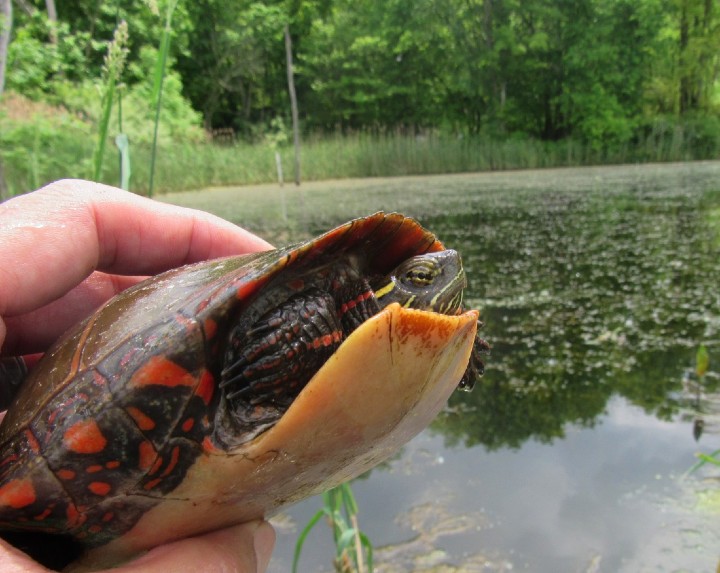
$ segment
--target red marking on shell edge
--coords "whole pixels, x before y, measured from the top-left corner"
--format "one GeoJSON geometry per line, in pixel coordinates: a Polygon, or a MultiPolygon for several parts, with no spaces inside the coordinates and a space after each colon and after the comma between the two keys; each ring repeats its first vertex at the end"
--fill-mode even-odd
{"type": "Polygon", "coordinates": [[[0,506],[6,506],[15,509],[19,509],[30,505],[36,501],[36,493],[31,479],[12,479],[0,488],[0,506]]]}
{"type": "Polygon", "coordinates": [[[199,383],[195,391],[195,394],[202,399],[203,403],[207,406],[211,401],[214,391],[214,379],[212,375],[209,371],[206,370],[201,374],[199,383]]]}
{"type": "Polygon", "coordinates": [[[250,295],[258,290],[265,283],[267,279],[263,280],[260,280],[248,282],[242,282],[240,286],[236,291],[236,298],[242,300],[246,298],[250,295]]]}
{"type": "Polygon", "coordinates": [[[152,475],[156,473],[160,468],[162,466],[163,460],[161,456],[158,456],[155,461],[148,473],[150,475],[152,475]]]}
{"type": "Polygon", "coordinates": [[[193,427],[195,422],[193,418],[188,418],[183,422],[181,427],[184,432],[190,432],[193,427]]]}
{"type": "Polygon", "coordinates": [[[104,496],[108,494],[111,490],[111,485],[105,482],[91,482],[88,486],[88,490],[95,494],[100,496],[104,496]]]}
{"type": "Polygon", "coordinates": [[[104,449],[107,444],[107,440],[103,435],[97,423],[93,420],[81,420],[83,421],[77,422],[67,429],[63,436],[63,441],[66,448],[71,451],[76,453],[85,454],[99,453],[104,449]]]}
{"type": "Polygon", "coordinates": [[[145,431],[149,431],[155,428],[156,425],[154,420],[147,415],[135,406],[131,406],[126,408],[127,413],[134,421],[140,430],[145,431]]]}
{"type": "Polygon", "coordinates": [[[146,440],[141,442],[139,446],[139,462],[138,464],[140,469],[145,470],[149,469],[151,467],[157,456],[157,453],[151,442],[146,440]]]}
{"type": "Polygon", "coordinates": [[[176,446],[172,449],[170,463],[169,461],[168,465],[161,475],[162,478],[170,474],[175,468],[179,459],[180,450],[179,446],[176,446]]]}
{"type": "Polygon", "coordinates": [[[204,321],[203,329],[205,334],[206,340],[211,340],[215,335],[217,331],[217,323],[213,318],[209,318],[204,321]]]}
{"type": "Polygon", "coordinates": [[[303,291],[305,283],[303,279],[298,278],[296,279],[288,282],[288,286],[292,289],[299,292],[299,291],[303,291]]]}
{"type": "Polygon", "coordinates": [[[162,478],[157,478],[148,482],[143,486],[145,490],[149,490],[153,488],[159,484],[162,480],[162,478]]]}
{"type": "Polygon", "coordinates": [[[222,451],[216,446],[215,445],[207,435],[203,440],[202,444],[203,450],[207,453],[214,453],[222,451]]]}
{"type": "Polygon", "coordinates": [[[160,385],[169,387],[184,386],[194,386],[196,382],[195,378],[189,371],[165,357],[161,356],[153,356],[142,366],[136,370],[130,379],[130,386],[142,387],[148,385],[160,385]]]}
{"type": "Polygon", "coordinates": [[[71,528],[77,527],[81,525],[86,521],[87,517],[85,514],[80,512],[77,507],[71,504],[67,506],[66,513],[68,527],[71,528]]]}
{"type": "Polygon", "coordinates": [[[114,517],[114,513],[112,512],[107,512],[102,516],[101,521],[106,522],[111,521],[114,517]]]}
{"type": "Polygon", "coordinates": [[[98,464],[97,464],[86,467],[86,472],[89,473],[95,473],[99,472],[103,470],[103,466],[98,464]]]}
{"type": "Polygon", "coordinates": [[[5,458],[1,461],[0,462],[0,467],[1,467],[14,462],[17,461],[18,457],[17,454],[11,454],[5,458]]]}
{"type": "Polygon", "coordinates": [[[49,516],[52,512],[51,508],[46,508],[43,512],[33,518],[37,521],[42,521],[49,516]]]}
{"type": "Polygon", "coordinates": [[[105,466],[107,469],[115,469],[119,467],[120,467],[120,462],[116,460],[114,460],[106,463],[105,466]]]}
{"type": "Polygon", "coordinates": [[[91,533],[96,534],[102,531],[102,526],[96,524],[88,527],[88,531],[91,533]]]}

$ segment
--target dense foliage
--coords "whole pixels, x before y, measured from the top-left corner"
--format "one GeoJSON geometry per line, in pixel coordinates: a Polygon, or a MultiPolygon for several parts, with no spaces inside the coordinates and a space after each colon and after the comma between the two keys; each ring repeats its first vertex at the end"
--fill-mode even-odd
{"type": "MultiPolygon", "coordinates": [[[[198,111],[207,129],[228,128],[248,136],[262,131],[279,118],[289,123],[283,32],[287,22],[292,32],[303,127],[309,131],[396,130],[412,133],[435,131],[455,134],[527,137],[554,140],[570,137],[601,147],[621,145],[654,128],[658,122],[677,122],[681,117],[702,137],[720,128],[704,120],[718,111],[718,71],[720,67],[720,4],[715,0],[345,0],[286,0],[250,1],[199,0],[180,4],[173,21],[172,60],[177,95],[181,92],[193,107],[177,105],[175,112],[194,121],[198,111]]],[[[8,57],[7,88],[28,96],[82,108],[93,95],[77,96],[101,73],[106,46],[120,20],[129,22],[128,65],[122,78],[135,98],[142,99],[142,86],[161,32],[163,7],[139,0],[112,3],[86,0],[58,0],[58,22],[49,24],[41,0],[17,2],[8,57]]]]}

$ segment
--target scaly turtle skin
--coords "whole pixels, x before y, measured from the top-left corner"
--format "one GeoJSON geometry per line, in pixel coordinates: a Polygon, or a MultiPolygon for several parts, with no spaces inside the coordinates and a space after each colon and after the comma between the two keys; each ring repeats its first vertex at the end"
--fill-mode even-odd
{"type": "Polygon", "coordinates": [[[24,382],[0,427],[0,524],[1,528],[70,535],[90,550],[87,566],[112,564],[164,541],[267,515],[279,507],[346,480],[379,463],[430,422],[457,384],[470,388],[484,368],[479,355],[489,348],[477,335],[477,311],[461,312],[462,291],[467,282],[458,256],[410,218],[380,213],[348,223],[305,243],[272,251],[193,264],[158,275],[116,296],[55,344],[24,382]]]}

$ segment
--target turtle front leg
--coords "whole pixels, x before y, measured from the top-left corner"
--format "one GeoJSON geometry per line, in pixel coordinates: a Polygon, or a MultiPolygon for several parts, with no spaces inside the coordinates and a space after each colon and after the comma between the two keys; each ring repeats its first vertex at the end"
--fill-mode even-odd
{"type": "Polygon", "coordinates": [[[484,324],[478,319],[478,331],[467,368],[460,381],[458,388],[465,391],[471,391],[473,388],[478,378],[482,376],[484,372],[484,362],[481,356],[489,354],[491,347],[486,341],[479,336],[479,331],[484,324]]]}
{"type": "Polygon", "coordinates": [[[313,289],[292,297],[260,318],[257,323],[244,332],[239,326],[232,330],[225,356],[225,367],[221,374],[220,388],[224,390],[228,400],[239,400],[253,406],[269,402],[284,404],[290,402],[338,347],[344,338],[342,326],[337,314],[335,302],[332,296],[317,289],[313,289]]]}

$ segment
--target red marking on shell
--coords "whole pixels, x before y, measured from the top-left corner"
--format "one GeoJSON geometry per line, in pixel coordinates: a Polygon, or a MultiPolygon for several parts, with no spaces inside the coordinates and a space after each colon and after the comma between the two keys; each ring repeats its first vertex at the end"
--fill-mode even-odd
{"type": "Polygon", "coordinates": [[[201,375],[199,383],[194,393],[199,397],[200,397],[206,406],[210,404],[214,391],[214,379],[212,375],[209,371],[205,370],[201,375]]]}
{"type": "Polygon", "coordinates": [[[161,475],[163,477],[169,475],[174,469],[179,459],[180,450],[179,446],[175,446],[171,453],[171,457],[170,461],[168,465],[161,475]]]}
{"type": "Polygon", "coordinates": [[[103,470],[103,465],[99,465],[95,464],[97,465],[92,465],[87,467],[86,470],[87,473],[95,473],[99,472],[103,470]]]}
{"type": "Polygon", "coordinates": [[[75,505],[69,504],[66,510],[67,523],[69,528],[73,528],[83,524],[86,521],[87,517],[85,514],[81,513],[75,505]]]}
{"type": "Polygon", "coordinates": [[[162,480],[162,478],[157,478],[147,482],[144,486],[144,490],[149,490],[153,488],[159,484],[162,480]]]}
{"type": "Polygon", "coordinates": [[[71,480],[75,479],[76,475],[76,472],[70,469],[59,469],[56,474],[60,479],[65,480],[71,480]]]}
{"type": "Polygon", "coordinates": [[[27,441],[28,445],[33,453],[38,454],[40,451],[40,445],[38,441],[34,435],[31,430],[27,429],[23,432],[27,441]]]}
{"type": "Polygon", "coordinates": [[[100,524],[96,524],[88,527],[88,532],[96,534],[102,531],[102,526],[98,525],[100,524]]]}
{"type": "Polygon", "coordinates": [[[93,384],[94,384],[99,387],[103,387],[107,386],[107,381],[99,372],[95,371],[94,370],[93,379],[93,384]]]}
{"type": "Polygon", "coordinates": [[[141,349],[135,348],[131,348],[126,354],[122,356],[119,362],[120,367],[125,367],[133,358],[140,350],[141,349]]]}
{"type": "Polygon", "coordinates": [[[107,469],[115,469],[119,467],[120,467],[120,462],[116,460],[114,460],[106,463],[105,466],[107,469]]]}
{"type": "Polygon", "coordinates": [[[0,506],[7,506],[15,509],[19,509],[30,505],[36,501],[36,495],[34,487],[30,479],[12,479],[0,488],[0,506]]]}
{"type": "Polygon", "coordinates": [[[139,446],[139,469],[146,470],[150,468],[157,457],[157,453],[151,442],[146,440],[141,442],[139,446]]]}
{"type": "Polygon", "coordinates": [[[190,432],[194,425],[194,419],[192,418],[188,418],[183,422],[181,427],[184,432],[190,432]]]}
{"type": "Polygon", "coordinates": [[[100,496],[104,496],[108,494],[111,490],[111,485],[105,482],[101,482],[92,482],[88,485],[88,489],[93,493],[100,496]]]}
{"type": "Polygon", "coordinates": [[[155,421],[140,410],[137,407],[131,406],[126,408],[127,413],[135,422],[139,429],[143,431],[147,431],[151,430],[155,428],[155,421]]]}
{"type": "Polygon", "coordinates": [[[73,452],[83,454],[91,454],[101,452],[108,443],[97,424],[94,420],[84,420],[76,423],[66,430],[63,436],[63,441],[66,448],[73,452]]]}
{"type": "Polygon", "coordinates": [[[107,522],[111,521],[114,517],[114,513],[112,512],[107,512],[102,516],[101,521],[106,522],[107,522]]]}
{"type": "Polygon", "coordinates": [[[215,335],[217,331],[217,323],[213,318],[209,318],[204,321],[203,331],[204,330],[206,340],[211,340],[215,335]]]}
{"type": "Polygon", "coordinates": [[[194,386],[196,381],[192,374],[179,365],[164,357],[160,356],[153,356],[141,367],[136,371],[130,379],[130,386],[160,385],[169,387],[184,386],[194,386]]]}
{"type": "Polygon", "coordinates": [[[34,520],[39,521],[41,521],[48,517],[52,512],[52,508],[46,508],[43,512],[38,515],[34,517],[34,520]]]}

